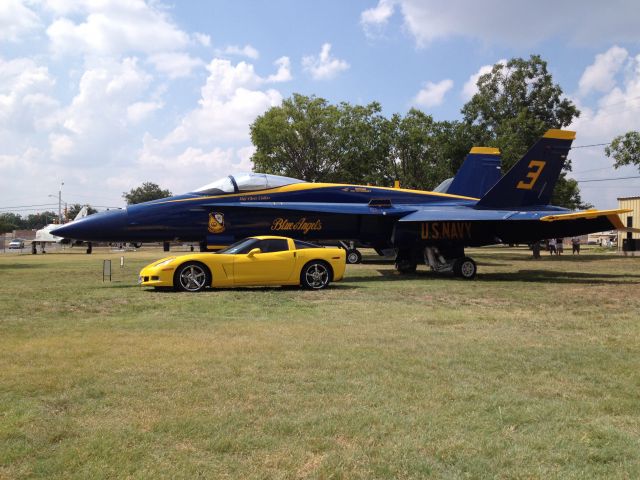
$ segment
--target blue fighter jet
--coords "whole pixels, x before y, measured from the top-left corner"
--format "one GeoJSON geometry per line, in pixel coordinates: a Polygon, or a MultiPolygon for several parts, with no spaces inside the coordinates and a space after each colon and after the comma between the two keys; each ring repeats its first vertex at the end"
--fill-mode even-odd
{"type": "Polygon", "coordinates": [[[199,242],[202,249],[224,246],[244,237],[269,234],[284,235],[309,241],[348,240],[370,245],[379,250],[393,248],[396,252],[396,268],[403,273],[414,272],[419,262],[424,261],[436,272],[451,272],[463,278],[473,278],[477,270],[476,263],[465,255],[464,248],[503,243],[528,243],[547,238],[566,237],[613,229],[626,229],[617,215],[628,210],[590,210],[575,212],[548,204],[566,159],[576,132],[550,129],[503,177],[497,180],[496,150],[479,148],[474,154],[489,163],[466,166],[468,159],[451,183],[432,192],[399,188],[306,182],[298,179],[257,173],[229,176],[186,194],[130,206],[125,209],[96,214],[53,231],[55,235],[91,241],[129,242],[170,241],[199,242]]]}

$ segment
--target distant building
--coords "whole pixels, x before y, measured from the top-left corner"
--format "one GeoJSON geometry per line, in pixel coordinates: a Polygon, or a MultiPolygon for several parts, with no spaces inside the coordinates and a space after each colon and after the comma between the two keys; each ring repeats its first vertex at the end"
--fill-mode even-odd
{"type": "MultiPolygon", "coordinates": [[[[624,197],[618,198],[618,208],[623,209],[631,209],[631,212],[620,214],[619,216],[624,226],[634,228],[640,228],[640,196],[633,196],[631,197],[624,197]]],[[[626,254],[640,255],[640,233],[624,232],[618,232],[618,249],[626,254]]]]}

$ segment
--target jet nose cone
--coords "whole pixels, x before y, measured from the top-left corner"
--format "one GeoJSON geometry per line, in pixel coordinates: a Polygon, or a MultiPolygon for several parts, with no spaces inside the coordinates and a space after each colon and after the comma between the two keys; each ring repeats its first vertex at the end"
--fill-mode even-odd
{"type": "Polygon", "coordinates": [[[101,213],[95,214],[62,226],[51,231],[53,235],[76,240],[93,241],[120,241],[124,235],[127,224],[127,214],[126,210],[111,210],[101,213]]]}

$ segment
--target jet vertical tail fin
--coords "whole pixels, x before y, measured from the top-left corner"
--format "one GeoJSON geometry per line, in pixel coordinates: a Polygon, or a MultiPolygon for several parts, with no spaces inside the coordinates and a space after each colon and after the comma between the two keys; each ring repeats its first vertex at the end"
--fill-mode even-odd
{"type": "Polygon", "coordinates": [[[457,173],[446,190],[446,193],[470,197],[481,198],[494,186],[501,176],[501,162],[499,149],[488,147],[473,147],[470,151],[457,173]]]}
{"type": "Polygon", "coordinates": [[[547,131],[541,139],[486,193],[476,205],[476,208],[486,208],[493,209],[527,207],[539,205],[543,206],[549,204],[553,191],[565,162],[570,148],[575,136],[575,132],[563,130],[552,129],[547,131]]]}

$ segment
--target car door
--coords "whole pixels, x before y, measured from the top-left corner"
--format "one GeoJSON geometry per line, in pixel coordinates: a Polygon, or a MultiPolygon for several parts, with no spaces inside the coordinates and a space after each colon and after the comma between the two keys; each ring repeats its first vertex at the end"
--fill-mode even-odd
{"type": "Polygon", "coordinates": [[[252,255],[246,254],[239,254],[235,255],[234,264],[234,284],[239,285],[278,284],[288,280],[293,270],[295,261],[295,252],[289,249],[288,241],[285,239],[265,239],[252,246],[252,249],[259,248],[262,252],[252,255]]]}

